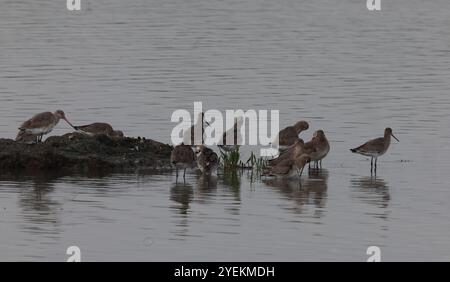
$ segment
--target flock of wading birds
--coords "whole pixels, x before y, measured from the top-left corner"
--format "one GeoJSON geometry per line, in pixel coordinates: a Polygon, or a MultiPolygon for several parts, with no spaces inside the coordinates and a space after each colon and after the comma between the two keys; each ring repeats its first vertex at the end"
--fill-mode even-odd
{"type": "MultiPolygon", "coordinates": [[[[322,161],[328,154],[330,150],[330,145],[323,130],[317,130],[310,141],[304,142],[299,136],[301,132],[309,129],[309,124],[305,121],[299,121],[292,126],[288,126],[280,131],[277,137],[279,147],[281,152],[279,156],[268,161],[268,169],[265,174],[281,177],[301,177],[305,166],[313,162],[317,169],[322,167],[322,161]]],[[[119,139],[124,137],[123,132],[114,130],[111,125],[104,123],[93,123],[88,125],[76,126],[69,122],[62,110],[40,113],[23,123],[19,128],[19,132],[15,141],[30,144],[41,142],[43,135],[50,133],[61,119],[65,121],[78,132],[89,136],[106,135],[113,139],[119,139]]],[[[193,146],[182,143],[174,147],[171,154],[171,162],[175,167],[178,180],[178,169],[183,169],[183,178],[185,178],[186,169],[197,167],[204,174],[211,174],[219,166],[219,156],[212,150],[204,145],[202,135],[201,144],[193,146]]],[[[371,157],[371,172],[376,171],[378,157],[386,153],[390,145],[392,137],[399,141],[394,135],[391,128],[385,128],[384,136],[369,141],[358,147],[350,150],[351,152],[371,157]]],[[[223,143],[217,146],[221,149],[227,151],[233,150],[239,147],[239,129],[242,123],[242,119],[238,119],[232,128],[223,134],[223,143]],[[227,145],[227,137],[233,134],[233,142],[227,145]]],[[[200,124],[203,136],[205,127],[210,125],[203,119],[205,114],[201,113],[196,124],[186,131],[183,140],[187,139],[190,144],[194,144],[194,131],[200,124]]]]}

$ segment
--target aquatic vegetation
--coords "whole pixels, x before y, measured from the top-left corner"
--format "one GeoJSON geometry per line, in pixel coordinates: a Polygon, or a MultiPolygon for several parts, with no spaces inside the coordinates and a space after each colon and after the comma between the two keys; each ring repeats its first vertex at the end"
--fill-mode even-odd
{"type": "Polygon", "coordinates": [[[241,161],[240,156],[239,147],[231,150],[220,150],[221,158],[220,156],[221,166],[225,172],[241,170],[248,170],[250,173],[252,179],[261,175],[268,165],[267,159],[262,157],[257,157],[252,151],[249,158],[245,162],[241,161]]]}
{"type": "Polygon", "coordinates": [[[235,147],[237,148],[226,150],[220,149],[220,161],[221,165],[225,171],[230,170],[235,170],[241,167],[242,167],[242,163],[240,160],[240,156],[239,147],[235,147]]]}
{"type": "Polygon", "coordinates": [[[251,151],[251,155],[247,161],[246,160],[245,166],[250,168],[258,173],[262,173],[265,168],[267,168],[268,164],[267,159],[263,157],[258,157],[252,152],[251,151]]]}

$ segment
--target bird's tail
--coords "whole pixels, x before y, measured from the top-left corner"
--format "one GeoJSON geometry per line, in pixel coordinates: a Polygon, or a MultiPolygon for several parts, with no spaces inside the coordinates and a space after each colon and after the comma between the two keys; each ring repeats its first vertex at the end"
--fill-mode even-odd
{"type": "Polygon", "coordinates": [[[356,153],[357,153],[358,149],[356,148],[352,149],[350,149],[351,152],[356,153]]]}

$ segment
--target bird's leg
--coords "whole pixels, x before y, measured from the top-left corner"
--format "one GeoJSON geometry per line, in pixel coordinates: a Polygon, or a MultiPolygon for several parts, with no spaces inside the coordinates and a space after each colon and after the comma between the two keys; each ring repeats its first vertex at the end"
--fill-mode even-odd
{"type": "Polygon", "coordinates": [[[185,180],[186,167],[185,169],[184,167],[183,179],[185,180]]]}
{"type": "Polygon", "coordinates": [[[176,166],[176,183],[178,179],[178,169],[176,166]]]}
{"type": "Polygon", "coordinates": [[[372,156],[371,161],[371,174],[373,171],[373,159],[374,159],[372,156]]]}
{"type": "Polygon", "coordinates": [[[377,156],[375,159],[375,175],[377,171],[377,156]]]}
{"type": "Polygon", "coordinates": [[[320,160],[320,169],[322,169],[322,160],[320,160]]]}

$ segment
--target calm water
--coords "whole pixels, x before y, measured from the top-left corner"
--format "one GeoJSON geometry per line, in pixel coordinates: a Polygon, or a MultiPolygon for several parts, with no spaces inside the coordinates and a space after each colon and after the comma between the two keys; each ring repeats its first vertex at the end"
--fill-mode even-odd
{"type": "MultiPolygon", "coordinates": [[[[151,175],[147,174],[94,176],[74,175],[0,176],[0,260],[66,260],[66,247],[73,245],[81,247],[83,260],[208,260],[212,261],[283,260],[367,260],[366,250],[369,245],[380,246],[383,260],[450,260],[450,173],[450,132],[449,128],[450,84],[450,2],[446,0],[421,1],[413,0],[382,1],[382,12],[368,12],[363,0],[278,1],[157,0],[81,0],[83,11],[76,13],[66,12],[65,1],[0,0],[0,138],[13,138],[20,123],[34,113],[62,108],[73,123],[80,124],[107,120],[130,136],[145,136],[169,143],[173,124],[169,122],[172,111],[178,108],[192,110],[194,101],[202,101],[205,109],[280,109],[282,127],[304,118],[312,128],[301,137],[309,139],[314,129],[323,128],[333,145],[321,173],[304,177],[302,182],[263,179],[252,183],[248,175],[220,176],[207,179],[190,172],[184,184],[175,182],[174,174],[151,175]],[[378,176],[371,179],[368,159],[350,153],[348,149],[369,138],[381,136],[386,126],[391,126],[401,142],[393,144],[388,154],[380,159],[378,176]]],[[[61,122],[54,134],[64,134],[70,129],[61,122]]]]}

